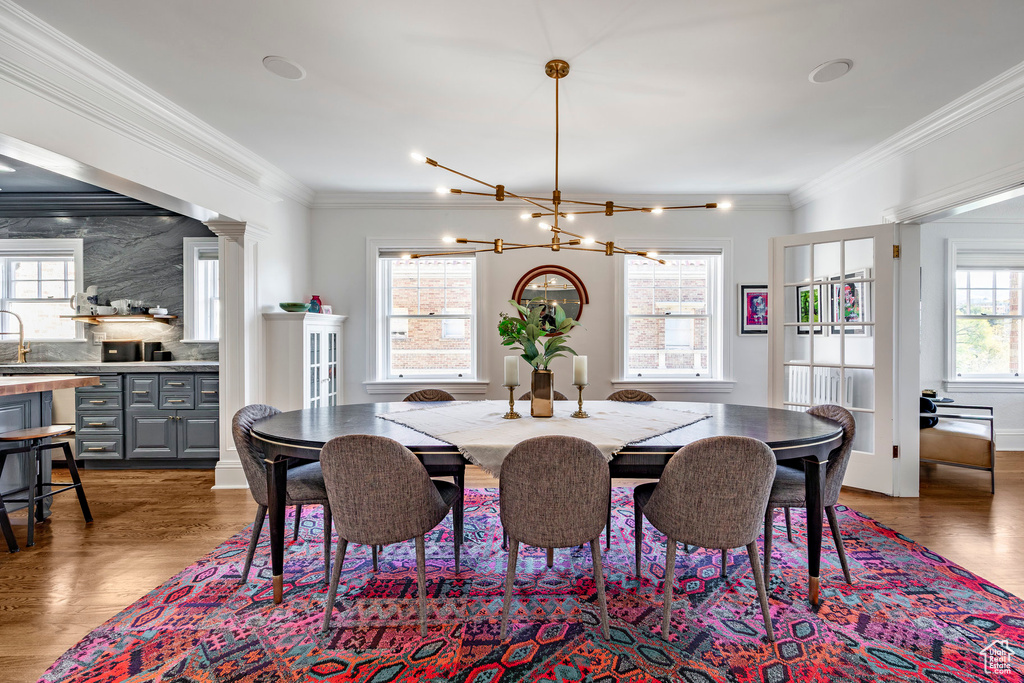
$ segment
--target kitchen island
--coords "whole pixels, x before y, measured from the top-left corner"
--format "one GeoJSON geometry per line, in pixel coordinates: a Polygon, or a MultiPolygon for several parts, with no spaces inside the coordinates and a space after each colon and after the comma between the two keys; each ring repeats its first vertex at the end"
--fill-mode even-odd
{"type": "MultiPolygon", "coordinates": [[[[87,375],[45,375],[35,374],[30,376],[0,377],[0,433],[35,427],[52,425],[52,391],[57,390],[96,386],[100,385],[100,377],[87,375]]],[[[0,479],[0,491],[8,491],[26,486],[34,473],[28,454],[17,454],[7,458],[0,479]]],[[[44,458],[43,480],[50,481],[50,464],[48,458],[44,458]]],[[[9,511],[25,507],[25,503],[13,503],[8,506],[9,511]]],[[[25,444],[14,442],[5,444],[4,448],[13,448],[25,444]]],[[[44,514],[48,515],[51,499],[46,499],[44,514]]]]}

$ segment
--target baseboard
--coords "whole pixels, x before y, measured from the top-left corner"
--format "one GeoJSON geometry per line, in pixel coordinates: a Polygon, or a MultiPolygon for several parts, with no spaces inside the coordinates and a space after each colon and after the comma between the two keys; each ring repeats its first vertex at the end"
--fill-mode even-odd
{"type": "Polygon", "coordinates": [[[212,490],[225,489],[247,489],[248,485],[241,462],[220,460],[217,464],[215,471],[215,483],[212,490]]]}
{"type": "Polygon", "coordinates": [[[1024,430],[996,430],[996,445],[997,451],[1024,451],[1024,430]]]}

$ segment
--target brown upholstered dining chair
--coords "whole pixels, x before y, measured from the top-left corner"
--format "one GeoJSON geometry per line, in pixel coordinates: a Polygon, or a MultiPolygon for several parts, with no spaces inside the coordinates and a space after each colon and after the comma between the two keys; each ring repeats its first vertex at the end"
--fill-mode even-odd
{"type": "MultiPolygon", "coordinates": [[[[851,413],[839,405],[820,405],[808,408],[807,413],[839,423],[843,429],[843,438],[839,446],[830,454],[826,468],[823,498],[827,520],[832,534],[846,582],[853,584],[834,507],[837,503],[852,449],[855,432],[855,422],[851,413]]],[[[764,522],[764,566],[765,582],[769,581],[773,530],[773,514],[775,508],[784,508],[786,512],[786,525],[790,543],[792,540],[789,507],[806,508],[805,476],[802,469],[779,466],[770,494],[764,522]]]]}
{"type": "Polygon", "coordinates": [[[403,399],[403,402],[431,402],[456,401],[455,397],[446,391],[438,389],[425,389],[411,393],[403,399]]]}
{"type": "Polygon", "coordinates": [[[640,575],[643,514],[652,525],[667,536],[667,553],[664,584],[664,601],[662,637],[668,639],[670,629],[676,546],[680,542],[706,548],[727,549],[745,546],[752,569],[768,640],[774,642],[774,633],[758,556],[757,541],[776,469],[776,459],[771,449],[763,442],[746,437],[722,436],[698,440],[676,452],[670,459],[659,482],[639,485],[634,489],[636,574],[640,575]]]}
{"type": "Polygon", "coordinates": [[[589,542],[593,560],[594,575],[601,617],[601,629],[605,640],[610,637],[599,539],[607,511],[607,493],[610,479],[608,463],[596,446],[582,439],[566,436],[544,436],[524,440],[513,448],[502,463],[499,487],[501,522],[509,537],[509,552],[501,620],[500,637],[504,641],[510,611],[519,547],[520,543],[548,549],[578,546],[589,542]]]}
{"type": "MultiPolygon", "coordinates": [[[[266,467],[264,453],[249,432],[255,422],[280,413],[279,409],[266,405],[256,404],[243,407],[234,416],[232,422],[233,437],[248,485],[250,493],[258,506],[245,563],[240,582],[246,583],[268,508],[266,467]]],[[[294,538],[298,536],[302,504],[323,505],[325,583],[330,574],[330,562],[331,516],[322,474],[319,463],[313,462],[288,469],[285,499],[287,505],[296,507],[294,538]]]]}
{"type": "MultiPolygon", "coordinates": [[[[553,392],[554,396],[554,400],[569,400],[567,396],[556,390],[553,392]]],[[[532,400],[532,391],[528,391],[520,396],[518,400],[522,401],[525,400],[532,400]]]]}
{"type": "MultiPolygon", "coordinates": [[[[415,539],[417,560],[417,577],[421,636],[426,636],[425,534],[442,522],[461,493],[459,487],[447,482],[430,479],[423,465],[409,449],[389,438],[370,435],[350,435],[334,438],[323,447],[320,459],[334,523],[338,536],[336,555],[324,617],[323,632],[328,630],[346,550],[350,542],[377,546],[415,539]]],[[[460,561],[460,540],[456,532],[453,540],[457,574],[460,561]]]]}
{"type": "Polygon", "coordinates": [[[608,396],[606,400],[625,402],[652,402],[657,400],[654,396],[644,391],[638,390],[620,390],[614,392],[608,396]]]}

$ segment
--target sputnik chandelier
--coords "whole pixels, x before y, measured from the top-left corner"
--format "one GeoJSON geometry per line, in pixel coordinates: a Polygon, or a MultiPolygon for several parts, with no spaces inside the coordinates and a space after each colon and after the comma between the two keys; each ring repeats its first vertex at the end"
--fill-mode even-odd
{"type": "Polygon", "coordinates": [[[623,248],[610,241],[604,242],[569,231],[560,225],[560,218],[572,222],[576,216],[594,214],[612,216],[616,213],[635,212],[658,214],[668,210],[691,209],[728,209],[730,204],[707,203],[695,205],[642,207],[626,206],[610,201],[602,203],[562,198],[559,188],[559,81],[569,74],[569,65],[565,60],[553,59],[545,65],[545,74],[555,80],[555,154],[554,189],[550,198],[521,195],[511,192],[502,184],[491,184],[443,165],[435,160],[414,152],[411,156],[415,160],[444,170],[490,189],[491,193],[438,187],[438,193],[490,197],[501,203],[508,198],[523,201],[535,210],[521,214],[522,220],[545,219],[538,223],[538,228],[551,233],[550,243],[529,244],[496,239],[492,241],[445,237],[445,243],[490,245],[485,248],[466,251],[454,251],[408,255],[412,259],[493,251],[498,254],[508,250],[543,248],[558,252],[563,249],[597,252],[607,255],[626,254],[643,257],[664,264],[655,251],[635,251],[623,248]]]}

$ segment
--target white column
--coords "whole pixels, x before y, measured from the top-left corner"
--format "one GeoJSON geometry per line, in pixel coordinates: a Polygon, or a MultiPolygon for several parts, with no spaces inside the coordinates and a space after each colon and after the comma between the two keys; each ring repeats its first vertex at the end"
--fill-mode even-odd
{"type": "Polygon", "coordinates": [[[263,396],[263,338],[258,309],[259,241],[267,235],[265,230],[250,223],[226,220],[216,220],[205,223],[219,238],[220,275],[219,279],[221,308],[219,352],[220,372],[220,458],[215,471],[215,489],[248,488],[231,432],[231,419],[242,406],[262,401],[263,396]]]}

